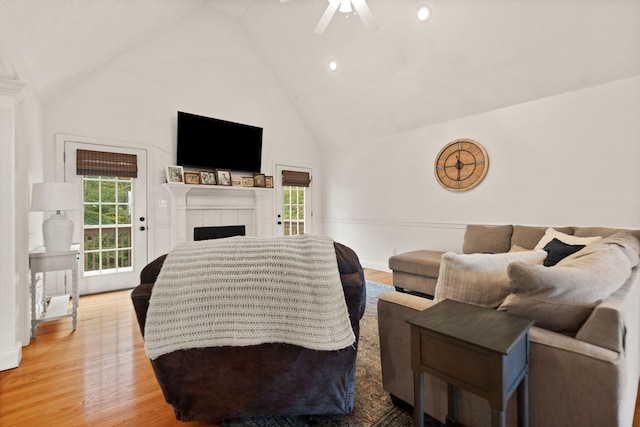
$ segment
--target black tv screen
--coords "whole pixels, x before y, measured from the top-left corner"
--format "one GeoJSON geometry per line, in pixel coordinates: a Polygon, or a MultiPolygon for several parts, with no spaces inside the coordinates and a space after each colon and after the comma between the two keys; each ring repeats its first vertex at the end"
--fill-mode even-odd
{"type": "Polygon", "coordinates": [[[261,169],[262,141],[263,128],[178,111],[177,124],[177,164],[186,167],[209,169],[224,169],[259,173],[261,169]]]}

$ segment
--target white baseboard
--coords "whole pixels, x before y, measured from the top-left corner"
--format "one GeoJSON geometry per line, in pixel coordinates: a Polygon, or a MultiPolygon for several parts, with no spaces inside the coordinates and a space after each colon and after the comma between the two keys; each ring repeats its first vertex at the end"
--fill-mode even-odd
{"type": "Polygon", "coordinates": [[[362,260],[360,262],[363,268],[366,269],[373,269],[386,272],[391,272],[391,271],[386,264],[382,264],[370,261],[362,260]]]}
{"type": "Polygon", "coordinates": [[[0,371],[11,369],[18,367],[21,361],[22,357],[22,347],[21,343],[17,343],[16,348],[0,352],[0,371]]]}

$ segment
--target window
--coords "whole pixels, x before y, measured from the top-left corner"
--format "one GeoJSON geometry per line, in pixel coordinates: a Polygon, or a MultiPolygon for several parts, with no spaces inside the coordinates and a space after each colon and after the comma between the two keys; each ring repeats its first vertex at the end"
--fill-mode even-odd
{"type": "Polygon", "coordinates": [[[304,234],[312,231],[309,226],[311,222],[306,222],[310,213],[309,200],[311,177],[310,170],[293,170],[281,169],[282,180],[281,183],[282,187],[283,217],[283,234],[286,236],[304,234]]]}
{"type": "Polygon", "coordinates": [[[305,201],[306,187],[288,186],[284,186],[284,236],[303,234],[305,233],[305,216],[306,212],[305,207],[305,201]]]}
{"type": "Polygon", "coordinates": [[[83,234],[84,270],[85,275],[92,275],[128,271],[132,271],[132,209],[133,205],[132,186],[132,178],[128,177],[93,176],[83,176],[83,196],[84,218],[83,234]]]}

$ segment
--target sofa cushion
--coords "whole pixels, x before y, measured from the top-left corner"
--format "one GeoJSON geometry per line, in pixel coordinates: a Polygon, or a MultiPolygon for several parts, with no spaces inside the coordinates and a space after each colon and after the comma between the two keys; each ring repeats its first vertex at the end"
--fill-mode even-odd
{"type": "Polygon", "coordinates": [[[574,335],[591,313],[594,307],[622,286],[631,274],[631,263],[621,247],[615,244],[597,244],[589,252],[578,256],[582,251],[576,252],[576,256],[568,257],[552,267],[547,267],[519,262],[511,263],[507,268],[511,293],[500,306],[500,310],[536,320],[536,326],[553,331],[574,335]]]}
{"type": "Polygon", "coordinates": [[[555,238],[556,239],[564,243],[571,245],[587,245],[595,242],[601,240],[602,236],[584,237],[580,237],[571,235],[557,230],[553,228],[548,228],[543,236],[540,240],[536,245],[534,249],[541,249],[555,238]]]}
{"type": "Polygon", "coordinates": [[[504,253],[509,251],[511,247],[511,240],[513,229],[513,225],[472,225],[466,227],[463,244],[463,254],[482,253],[504,253]]]}
{"type": "Polygon", "coordinates": [[[507,272],[507,266],[512,262],[518,261],[533,264],[541,264],[548,254],[543,250],[534,251],[514,252],[494,254],[457,254],[449,251],[443,255],[435,294],[435,301],[441,301],[445,299],[451,299],[491,308],[497,308],[509,294],[509,278],[507,272]]]}
{"type": "MultiPolygon", "coordinates": [[[[511,245],[519,246],[531,250],[536,246],[544,235],[548,228],[548,227],[525,226],[521,225],[515,225],[513,231],[511,245]]],[[[555,227],[555,230],[568,234],[572,234],[573,230],[571,227],[555,227]]]]}
{"type": "Polygon", "coordinates": [[[544,266],[548,267],[556,265],[559,261],[576,252],[577,252],[585,247],[585,245],[572,245],[565,243],[561,241],[554,237],[553,240],[546,244],[543,248],[548,254],[543,264],[544,266]]]}
{"type": "Polygon", "coordinates": [[[391,270],[429,277],[437,279],[440,265],[441,258],[444,252],[427,250],[419,250],[395,255],[390,257],[388,263],[391,270]]]}
{"type": "Polygon", "coordinates": [[[630,230],[632,229],[626,229],[606,227],[575,227],[572,234],[576,236],[583,237],[597,236],[608,237],[621,232],[626,232],[631,234],[640,240],[640,229],[630,230]]]}

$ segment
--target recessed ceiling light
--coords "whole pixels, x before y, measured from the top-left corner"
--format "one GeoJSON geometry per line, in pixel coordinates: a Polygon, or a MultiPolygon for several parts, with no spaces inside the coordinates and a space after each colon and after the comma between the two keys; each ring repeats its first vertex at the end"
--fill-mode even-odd
{"type": "Polygon", "coordinates": [[[429,18],[431,16],[431,12],[428,6],[424,5],[423,5],[418,8],[416,15],[419,22],[426,22],[429,18]]]}
{"type": "Polygon", "coordinates": [[[328,62],[328,66],[329,70],[333,71],[334,72],[338,70],[338,64],[335,60],[331,60],[328,62]]]}

